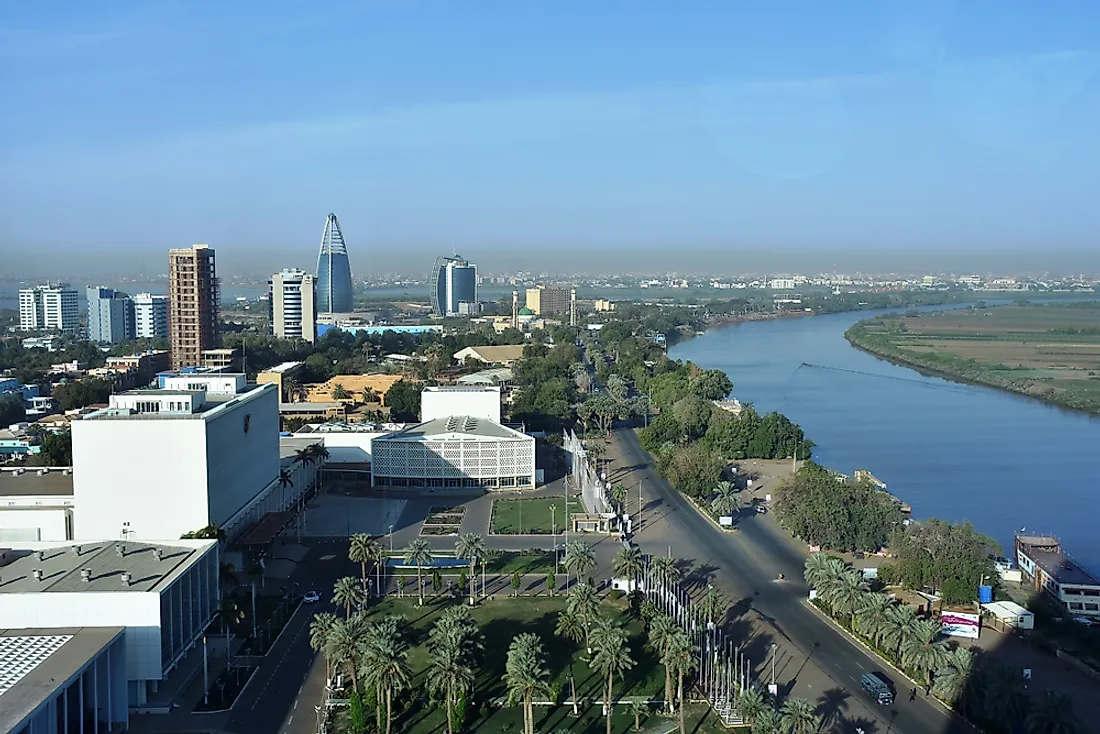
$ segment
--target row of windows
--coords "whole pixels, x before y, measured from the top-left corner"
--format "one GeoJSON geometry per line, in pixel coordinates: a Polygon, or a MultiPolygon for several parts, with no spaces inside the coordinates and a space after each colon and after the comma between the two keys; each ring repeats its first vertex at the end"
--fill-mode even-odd
{"type": "Polygon", "coordinates": [[[1100,605],[1093,603],[1085,603],[1073,602],[1068,604],[1068,608],[1073,611],[1094,611],[1092,612],[1100,611],[1100,605]]]}
{"type": "Polygon", "coordinates": [[[1064,595],[1071,595],[1095,597],[1100,597],[1100,589],[1091,588],[1069,587],[1063,587],[1062,590],[1064,595]]]}
{"type": "Polygon", "coordinates": [[[403,477],[375,476],[374,482],[376,486],[422,488],[485,488],[496,487],[507,488],[512,487],[525,488],[534,486],[533,478],[529,475],[511,476],[480,478],[468,478],[403,477]]]}

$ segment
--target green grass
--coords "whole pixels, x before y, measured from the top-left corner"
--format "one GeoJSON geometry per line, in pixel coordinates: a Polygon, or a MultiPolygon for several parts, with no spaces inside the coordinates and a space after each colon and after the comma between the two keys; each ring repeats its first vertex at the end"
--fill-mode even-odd
{"type": "MultiPolygon", "coordinates": [[[[494,534],[550,534],[556,524],[556,531],[561,534],[566,526],[566,501],[564,496],[528,499],[498,499],[493,502],[490,532],[494,534]],[[552,518],[551,507],[556,508],[552,518]]],[[[583,512],[581,505],[575,500],[570,500],[569,513],[583,512]]]]}
{"type": "MultiPolygon", "coordinates": [[[[491,558],[486,565],[486,574],[511,574],[518,571],[522,574],[536,574],[544,577],[554,566],[554,552],[547,553],[507,553],[491,558]]],[[[437,569],[426,566],[423,569],[423,577],[427,584],[435,570],[439,570],[444,578],[456,578],[461,571],[468,571],[468,567],[444,569],[437,569]]],[[[390,569],[390,575],[417,576],[416,567],[390,569]]],[[[453,552],[435,553],[436,557],[453,556],[453,552]]],[[[481,567],[479,563],[476,568],[477,574],[481,574],[481,567]]],[[[402,555],[396,554],[392,557],[404,559],[402,555]]]]}

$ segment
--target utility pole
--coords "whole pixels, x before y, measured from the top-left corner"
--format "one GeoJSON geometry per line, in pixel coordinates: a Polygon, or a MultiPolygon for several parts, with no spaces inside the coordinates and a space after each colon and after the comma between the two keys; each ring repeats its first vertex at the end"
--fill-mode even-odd
{"type": "Polygon", "coordinates": [[[203,636],[203,664],[204,700],[204,704],[208,704],[208,693],[209,689],[208,672],[207,641],[205,633],[203,636]]]}

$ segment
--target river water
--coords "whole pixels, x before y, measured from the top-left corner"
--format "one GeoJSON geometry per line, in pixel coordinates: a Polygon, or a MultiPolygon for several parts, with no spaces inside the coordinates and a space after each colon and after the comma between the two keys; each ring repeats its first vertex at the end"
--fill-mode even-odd
{"type": "Polygon", "coordinates": [[[876,312],[862,312],[740,324],[713,330],[670,349],[670,357],[725,371],[734,383],[733,395],[743,401],[751,401],[760,412],[780,411],[801,425],[817,446],[813,457],[820,463],[849,474],[857,468],[868,468],[899,497],[912,505],[914,518],[937,517],[953,521],[971,520],[978,529],[995,537],[1010,557],[1015,530],[1056,534],[1069,554],[1097,573],[1100,564],[1100,417],[1072,412],[1001,391],[955,383],[887,363],[850,346],[842,335],[851,324],[876,312]]]}

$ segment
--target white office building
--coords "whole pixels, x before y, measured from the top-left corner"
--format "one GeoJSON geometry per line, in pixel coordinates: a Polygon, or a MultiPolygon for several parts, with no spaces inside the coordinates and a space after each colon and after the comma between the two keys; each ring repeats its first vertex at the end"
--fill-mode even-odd
{"type": "Polygon", "coordinates": [[[497,423],[501,423],[501,394],[499,386],[467,385],[454,386],[426,386],[421,393],[421,420],[425,422],[452,416],[468,416],[485,419],[497,423]]]}
{"type": "Polygon", "coordinates": [[[57,330],[62,331],[75,331],[80,325],[77,291],[65,283],[40,285],[30,288],[19,289],[20,329],[24,331],[57,330]]]}
{"type": "Polygon", "coordinates": [[[135,319],[133,302],[127,294],[113,289],[100,286],[89,286],[86,291],[88,306],[88,338],[91,342],[116,344],[135,337],[135,319]]]}
{"type": "Polygon", "coordinates": [[[279,444],[279,394],[275,384],[248,385],[242,375],[210,373],[167,377],[164,389],[135,390],[111,396],[109,407],[87,415],[73,423],[74,538],[81,539],[174,538],[214,523],[231,537],[255,517],[256,509],[278,482],[280,467],[279,444]]]}
{"type": "Polygon", "coordinates": [[[536,485],[535,452],[534,438],[482,417],[452,415],[417,424],[383,436],[374,437],[370,443],[373,486],[424,488],[482,488],[487,490],[532,488],[536,485]]]}
{"type": "MultiPolygon", "coordinates": [[[[68,544],[28,543],[0,552],[0,618],[5,628],[22,632],[54,628],[123,628],[127,697],[130,706],[140,706],[200,638],[219,608],[219,560],[217,540],[171,540],[157,543],[125,541],[68,544]]],[[[7,710],[7,695],[0,687],[0,710],[7,710]]]]}
{"type": "Polygon", "coordinates": [[[287,269],[273,275],[269,281],[269,313],[270,333],[278,338],[301,339],[313,343],[316,338],[316,323],[317,319],[315,279],[313,275],[297,269],[287,269]]]}
{"type": "MultiPolygon", "coordinates": [[[[63,542],[72,539],[73,519],[73,480],[71,468],[21,467],[0,467],[0,548],[10,543],[41,541],[63,542]]],[[[0,584],[3,577],[0,570],[0,584]]]]}
{"type": "Polygon", "coordinates": [[[133,296],[135,332],[136,338],[143,338],[152,339],[168,337],[169,300],[167,295],[140,293],[133,296]]]}

